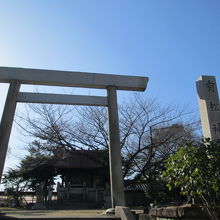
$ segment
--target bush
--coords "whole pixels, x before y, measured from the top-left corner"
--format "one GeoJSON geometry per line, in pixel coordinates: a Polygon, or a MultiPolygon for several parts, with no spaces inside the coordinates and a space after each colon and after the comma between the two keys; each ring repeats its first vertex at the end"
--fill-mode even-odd
{"type": "Polygon", "coordinates": [[[218,219],[215,209],[217,199],[216,195],[219,193],[220,187],[220,141],[213,142],[207,139],[203,144],[197,145],[191,144],[187,144],[179,149],[179,150],[166,161],[165,166],[166,170],[163,172],[162,177],[166,182],[167,186],[170,190],[174,188],[180,188],[181,194],[189,196],[195,199],[200,202],[207,213],[211,219],[218,219]]]}

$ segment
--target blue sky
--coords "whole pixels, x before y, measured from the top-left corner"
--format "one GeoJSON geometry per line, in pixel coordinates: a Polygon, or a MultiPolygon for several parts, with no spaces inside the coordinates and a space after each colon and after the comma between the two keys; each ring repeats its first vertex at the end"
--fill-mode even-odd
{"type": "MultiPolygon", "coordinates": [[[[220,0],[214,0],[85,0],[0,0],[0,66],[35,68],[80,71],[146,76],[150,78],[148,89],[145,93],[147,97],[157,97],[160,102],[181,105],[186,105],[193,109],[198,109],[197,96],[195,86],[196,79],[201,75],[215,75],[220,88],[220,0]]],[[[6,85],[0,84],[0,114],[4,104],[4,100],[7,89],[6,85]]],[[[119,96],[125,94],[121,92],[119,96]]],[[[88,94],[92,93],[89,89],[88,94]]]]}

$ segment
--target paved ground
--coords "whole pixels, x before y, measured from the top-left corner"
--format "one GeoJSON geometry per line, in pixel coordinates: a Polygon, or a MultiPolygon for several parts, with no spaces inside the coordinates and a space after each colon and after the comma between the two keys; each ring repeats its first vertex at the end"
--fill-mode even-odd
{"type": "MultiPolygon", "coordinates": [[[[4,217],[11,217],[20,219],[33,218],[31,219],[39,218],[44,219],[57,218],[64,219],[77,218],[82,219],[89,218],[89,217],[94,219],[97,218],[106,218],[114,218],[114,216],[104,215],[103,212],[107,210],[103,210],[100,209],[96,210],[48,210],[34,210],[20,209],[14,208],[0,207],[0,220],[4,217]]],[[[135,209],[134,211],[137,213],[143,213],[143,209],[135,209]]]]}
{"type": "Polygon", "coordinates": [[[20,217],[25,218],[25,217],[29,218],[30,216],[33,217],[49,217],[47,218],[54,217],[98,217],[106,217],[102,215],[104,210],[27,210],[23,209],[7,208],[1,207],[0,210],[0,214],[4,216],[13,217],[20,217]]]}

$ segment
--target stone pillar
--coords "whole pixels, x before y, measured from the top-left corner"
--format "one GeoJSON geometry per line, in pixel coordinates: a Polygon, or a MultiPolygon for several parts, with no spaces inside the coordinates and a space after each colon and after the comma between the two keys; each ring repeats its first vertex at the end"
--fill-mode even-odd
{"type": "Polygon", "coordinates": [[[109,87],[107,88],[108,100],[108,109],[109,131],[109,140],[110,144],[109,149],[109,155],[110,173],[111,193],[111,197],[112,209],[116,206],[125,206],[124,187],[123,183],[122,166],[121,151],[120,147],[119,128],[118,112],[117,101],[117,97],[116,88],[114,87],[109,87]]]}
{"type": "Polygon", "coordinates": [[[214,76],[202,76],[196,81],[198,96],[200,111],[201,120],[204,138],[209,138],[212,140],[216,140],[220,139],[220,105],[217,86],[216,81],[214,76]]]}
{"type": "Polygon", "coordinates": [[[4,110],[2,116],[0,127],[0,182],[2,177],[5,162],[8,146],[9,140],[13,122],[15,112],[16,108],[16,101],[17,95],[19,91],[21,83],[19,81],[13,80],[10,83],[10,84],[6,100],[4,110]]]}
{"type": "Polygon", "coordinates": [[[44,204],[44,197],[45,193],[44,190],[45,182],[43,181],[39,184],[38,182],[36,185],[36,202],[32,207],[33,210],[44,210],[46,208],[44,204]]]}
{"type": "Polygon", "coordinates": [[[48,196],[47,194],[48,200],[47,198],[48,203],[51,203],[53,199],[53,190],[54,190],[52,186],[49,186],[48,189],[48,196]]]}

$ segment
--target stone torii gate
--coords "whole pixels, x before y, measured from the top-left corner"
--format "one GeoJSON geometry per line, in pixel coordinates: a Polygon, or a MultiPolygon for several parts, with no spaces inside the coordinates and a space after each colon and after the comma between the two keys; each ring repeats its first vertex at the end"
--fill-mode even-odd
{"type": "Polygon", "coordinates": [[[47,70],[22,68],[0,67],[0,83],[10,83],[9,88],[3,113],[0,126],[0,182],[2,175],[12,126],[17,102],[32,103],[58,104],[77,105],[81,105],[104,106],[108,107],[109,133],[109,153],[110,173],[111,197],[112,207],[125,205],[121,154],[119,132],[118,110],[117,103],[117,90],[138,91],[145,91],[148,81],[148,77],[128,76],[117,75],[77,72],[47,70]],[[19,91],[21,84],[42,85],[54,86],[77,87],[87,88],[106,89],[107,91],[107,97],[99,96],[66,95],[60,94],[33,93],[19,92],[19,91]]]}

